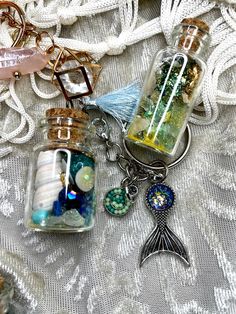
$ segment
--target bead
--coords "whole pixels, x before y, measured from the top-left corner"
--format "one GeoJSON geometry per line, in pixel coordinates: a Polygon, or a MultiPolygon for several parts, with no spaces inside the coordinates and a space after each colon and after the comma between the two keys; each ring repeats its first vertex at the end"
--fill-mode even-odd
{"type": "Polygon", "coordinates": [[[47,210],[40,209],[32,212],[32,218],[31,216],[33,223],[37,224],[41,224],[49,215],[51,213],[47,210]]]}
{"type": "Polygon", "coordinates": [[[14,77],[16,80],[20,80],[21,76],[22,76],[20,72],[16,71],[15,73],[14,71],[14,77]]]}
{"type": "Polygon", "coordinates": [[[61,205],[59,201],[57,199],[55,202],[54,200],[53,206],[53,210],[52,214],[55,216],[61,216],[63,214],[63,210],[61,205]]]}
{"type": "Polygon", "coordinates": [[[86,166],[82,168],[76,173],[75,180],[77,187],[84,192],[87,192],[91,190],[94,186],[94,180],[95,176],[94,171],[91,167],[86,166]]]}
{"type": "Polygon", "coordinates": [[[61,205],[64,205],[65,204],[67,199],[66,189],[65,187],[59,192],[58,199],[61,205]]]}

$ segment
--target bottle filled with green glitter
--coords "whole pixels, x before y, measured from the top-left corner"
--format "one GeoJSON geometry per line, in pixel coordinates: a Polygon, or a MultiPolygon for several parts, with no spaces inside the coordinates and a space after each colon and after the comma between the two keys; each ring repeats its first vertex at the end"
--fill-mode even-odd
{"type": "Polygon", "coordinates": [[[87,113],[80,109],[66,108],[54,108],[46,110],[46,118],[41,121],[41,125],[43,140],[35,146],[29,168],[26,194],[25,213],[25,226],[36,231],[57,232],[81,232],[89,230],[94,226],[95,214],[95,161],[93,152],[90,143],[92,133],[90,126],[89,117],[87,113]]]}
{"type": "Polygon", "coordinates": [[[156,54],[146,77],[136,113],[130,125],[126,134],[126,139],[143,146],[151,148],[165,155],[172,156],[175,154],[193,109],[196,99],[199,94],[202,81],[206,67],[206,64],[203,57],[208,48],[210,39],[208,25],[201,20],[194,18],[186,18],[178,25],[175,28],[172,35],[172,45],[162,50],[156,54]]]}

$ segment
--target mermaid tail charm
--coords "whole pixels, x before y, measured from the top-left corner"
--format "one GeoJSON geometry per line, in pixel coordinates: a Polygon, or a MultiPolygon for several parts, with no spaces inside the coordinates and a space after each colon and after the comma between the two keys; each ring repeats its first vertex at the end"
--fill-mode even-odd
{"type": "Polygon", "coordinates": [[[153,214],[157,223],[154,229],[148,238],[142,249],[141,256],[140,267],[152,255],[164,252],[168,252],[174,254],[178,256],[188,265],[190,265],[187,253],[183,244],[178,238],[169,228],[166,224],[168,213],[170,209],[174,204],[175,200],[175,195],[173,190],[168,186],[162,183],[156,183],[150,187],[147,191],[146,196],[146,204],[147,206],[153,214]]]}

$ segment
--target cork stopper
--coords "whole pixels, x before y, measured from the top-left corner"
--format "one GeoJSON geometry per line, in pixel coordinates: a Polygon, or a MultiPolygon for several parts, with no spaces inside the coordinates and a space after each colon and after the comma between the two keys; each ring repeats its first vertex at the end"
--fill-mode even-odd
{"type": "Polygon", "coordinates": [[[209,32],[209,27],[203,20],[196,18],[186,18],[182,20],[181,24],[194,25],[198,27],[199,29],[200,30],[205,32],[209,32]]]}
{"type": "Polygon", "coordinates": [[[181,35],[179,39],[178,40],[178,46],[179,48],[183,48],[192,52],[199,52],[206,42],[206,39],[209,39],[209,26],[203,21],[197,18],[184,18],[179,26],[181,30],[181,35]]]}
{"type": "Polygon", "coordinates": [[[76,119],[80,119],[84,121],[88,121],[89,119],[89,118],[88,114],[83,111],[79,109],[67,108],[51,108],[46,111],[46,117],[48,118],[57,117],[72,118],[76,119]]]}
{"type": "Polygon", "coordinates": [[[0,275],[0,292],[3,290],[4,286],[4,282],[5,282],[4,278],[0,275]]]}
{"type": "Polygon", "coordinates": [[[87,131],[89,119],[89,115],[80,109],[66,108],[51,108],[46,111],[46,118],[48,122],[48,131],[47,135],[50,140],[74,142],[84,143],[86,138],[87,131]]]}

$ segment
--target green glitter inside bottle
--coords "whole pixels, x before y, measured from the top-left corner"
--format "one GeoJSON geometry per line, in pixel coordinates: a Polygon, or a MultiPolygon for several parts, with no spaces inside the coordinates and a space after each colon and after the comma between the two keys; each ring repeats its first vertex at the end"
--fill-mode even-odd
{"type": "Polygon", "coordinates": [[[183,23],[178,26],[175,35],[175,43],[174,47],[169,47],[157,53],[155,57],[145,81],[137,111],[135,116],[129,127],[126,138],[143,146],[151,148],[167,155],[173,156],[175,153],[193,108],[195,100],[199,92],[200,86],[205,68],[205,64],[199,56],[203,49],[205,37],[208,38],[208,32],[200,32],[200,28],[196,24],[207,25],[196,19],[186,19],[196,22],[194,25],[183,23]],[[188,49],[184,46],[188,44],[188,49]]]}

